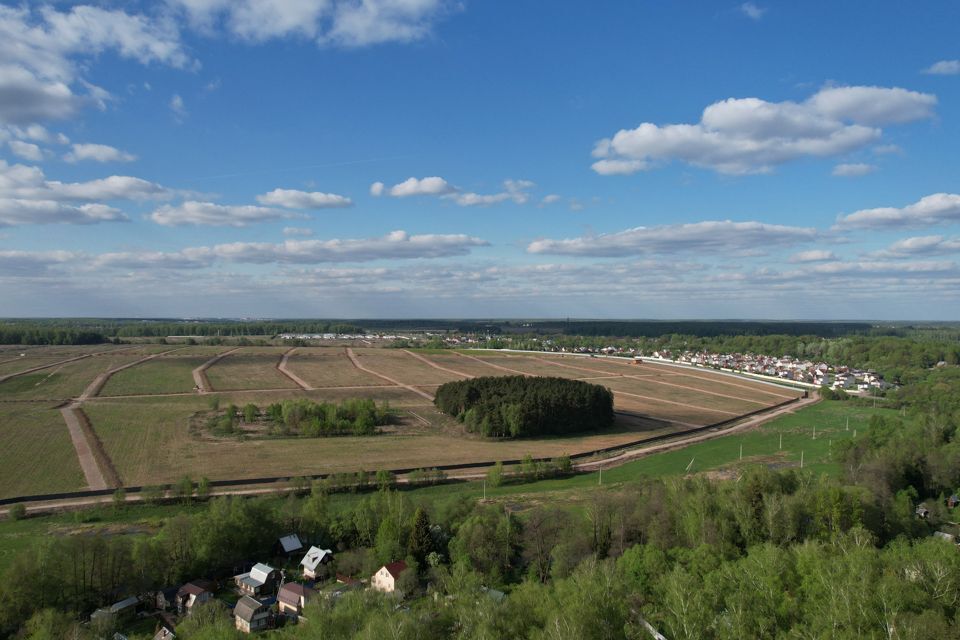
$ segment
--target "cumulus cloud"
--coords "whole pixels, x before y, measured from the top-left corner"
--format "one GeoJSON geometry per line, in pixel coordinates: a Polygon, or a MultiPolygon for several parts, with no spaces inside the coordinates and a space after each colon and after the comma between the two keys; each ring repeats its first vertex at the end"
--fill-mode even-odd
{"type": "Polygon", "coordinates": [[[43,152],[39,146],[35,144],[26,142],[19,140],[10,140],[8,144],[12,153],[19,157],[30,161],[39,162],[43,160],[43,152]]]}
{"type": "Polygon", "coordinates": [[[12,251],[0,251],[0,274],[7,275],[29,275],[48,270],[51,266],[68,263],[76,260],[79,254],[65,251],[55,251],[33,252],[14,250],[12,251]]]}
{"type": "Polygon", "coordinates": [[[956,223],[960,220],[960,195],[947,193],[938,193],[923,197],[918,201],[902,208],[886,207],[860,210],[850,214],[838,216],[836,229],[870,229],[904,227],[917,227],[956,223]]]}
{"type": "Polygon", "coordinates": [[[927,256],[948,254],[960,252],[960,238],[946,238],[940,235],[931,235],[929,236],[909,237],[892,243],[887,249],[870,254],[874,257],[883,258],[902,258],[923,255],[927,256]]]}
{"type": "Polygon", "coordinates": [[[294,209],[309,209],[342,208],[349,207],[353,204],[350,198],[337,194],[318,192],[308,192],[296,190],[280,189],[278,188],[268,193],[257,196],[257,201],[263,205],[277,206],[294,209]]]}
{"type": "Polygon", "coordinates": [[[119,200],[151,200],[168,198],[172,195],[170,191],[161,185],[131,176],[115,176],[83,182],[70,183],[48,180],[40,168],[19,164],[10,165],[0,159],[0,198],[45,201],[68,201],[89,202],[119,200]]]}
{"type": "Polygon", "coordinates": [[[444,195],[456,191],[456,189],[441,177],[434,176],[420,179],[411,177],[406,180],[391,187],[388,194],[395,197],[405,197],[425,195],[444,195]]]}
{"type": "Polygon", "coordinates": [[[541,199],[539,206],[544,207],[553,204],[562,200],[561,196],[557,194],[548,194],[541,199]]]}
{"type": "Polygon", "coordinates": [[[0,6],[0,122],[11,124],[27,124],[70,117],[85,103],[102,103],[108,94],[98,87],[84,82],[76,58],[95,56],[108,50],[143,64],[156,63],[182,68],[193,64],[181,45],[175,25],[171,22],[122,11],[83,5],[60,11],[48,4],[33,8],[0,6]]]}
{"type": "Polygon", "coordinates": [[[925,74],[936,75],[955,75],[960,74],[960,60],[952,59],[954,60],[942,60],[935,63],[921,72],[925,74]]]}
{"type": "Polygon", "coordinates": [[[675,160],[729,174],[765,173],[782,164],[805,157],[826,157],[846,154],[875,142],[883,135],[879,125],[903,123],[930,117],[937,102],[936,96],[902,89],[864,86],[826,87],[802,102],[769,102],[756,98],[732,98],[709,105],[703,112],[699,123],[661,125],[645,122],[633,129],[620,130],[613,137],[600,140],[595,144],[593,170],[603,175],[628,174],[650,169],[662,163],[675,160]]]}
{"type": "Polygon", "coordinates": [[[97,269],[109,268],[126,269],[195,269],[208,267],[213,264],[215,257],[214,251],[206,247],[188,248],[175,252],[120,252],[99,254],[90,261],[90,266],[97,269]]]}
{"type": "Polygon", "coordinates": [[[670,254],[688,251],[707,252],[724,252],[763,249],[775,246],[786,246],[812,240],[817,237],[816,229],[767,224],[758,222],[735,222],[727,220],[651,227],[638,227],[614,233],[559,240],[548,239],[536,240],[527,246],[528,253],[580,256],[611,257],[650,254],[670,254]]]}
{"type": "Polygon", "coordinates": [[[177,122],[181,122],[188,115],[186,107],[182,98],[179,94],[175,94],[170,98],[169,106],[174,115],[174,117],[177,122]]]}
{"type": "Polygon", "coordinates": [[[380,197],[384,193],[385,185],[383,182],[378,181],[371,184],[369,189],[370,195],[376,197],[380,197]]]}
{"type": "Polygon", "coordinates": [[[187,201],[176,205],[164,205],[150,214],[150,219],[158,224],[166,226],[201,225],[242,227],[251,224],[293,218],[303,218],[303,215],[274,208],[245,205],[221,205],[209,202],[187,201]]]}
{"type": "Polygon", "coordinates": [[[791,256],[789,260],[792,263],[804,263],[828,261],[834,261],[838,259],[833,252],[825,250],[810,250],[796,253],[791,256]]]}
{"type": "Polygon", "coordinates": [[[875,172],[878,167],[875,165],[864,163],[842,163],[835,166],[832,171],[832,175],[838,177],[857,177],[866,175],[875,172]]]}
{"type": "Polygon", "coordinates": [[[432,258],[467,255],[473,247],[488,246],[487,241],[461,234],[438,235],[434,234],[410,235],[404,231],[394,231],[382,237],[361,239],[303,240],[288,240],[279,244],[242,242],[218,245],[213,250],[220,259],[251,263],[292,263],[305,264],[329,262],[352,262],[388,259],[432,258]]]}
{"type": "Polygon", "coordinates": [[[112,162],[130,162],[136,160],[136,156],[105,144],[99,144],[87,143],[85,144],[73,144],[71,151],[64,155],[64,160],[68,162],[73,163],[90,160],[103,163],[112,162]]]}
{"type": "Polygon", "coordinates": [[[529,200],[528,190],[534,187],[534,183],[528,180],[514,180],[508,179],[503,182],[504,191],[492,194],[480,194],[469,192],[448,194],[444,197],[451,199],[460,206],[487,206],[504,202],[511,201],[517,204],[526,204],[529,200]]]}
{"type": "Polygon", "coordinates": [[[312,229],[300,227],[285,227],[283,230],[283,234],[288,237],[302,236],[311,236],[315,233],[312,229]]]}
{"type": "Polygon", "coordinates": [[[168,0],[169,4],[185,12],[195,27],[209,34],[215,34],[221,27],[235,37],[258,42],[276,38],[297,37],[315,40],[318,44],[348,47],[360,47],[389,42],[408,42],[423,39],[431,33],[434,23],[447,11],[450,4],[447,0],[366,0],[359,2],[351,0],[188,0],[168,0]]]}
{"type": "Polygon", "coordinates": [[[740,12],[752,20],[759,21],[767,11],[767,9],[758,6],[752,2],[746,2],[740,5],[740,12]]]}
{"type": "Polygon", "coordinates": [[[53,224],[58,223],[81,224],[92,224],[111,221],[124,221],[129,218],[120,210],[101,204],[93,204],[75,205],[52,200],[31,200],[7,198],[0,197],[0,226],[7,226],[31,224],[53,224]]]}

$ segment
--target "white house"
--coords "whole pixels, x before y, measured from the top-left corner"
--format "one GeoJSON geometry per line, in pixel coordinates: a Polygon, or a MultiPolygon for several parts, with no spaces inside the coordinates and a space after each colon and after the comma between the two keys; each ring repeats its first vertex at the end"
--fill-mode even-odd
{"type": "Polygon", "coordinates": [[[235,583],[242,593],[249,595],[271,594],[275,586],[277,575],[277,570],[263,563],[256,563],[250,572],[241,574],[235,576],[235,583]]]}
{"type": "Polygon", "coordinates": [[[402,572],[407,569],[406,563],[402,561],[385,564],[371,577],[370,583],[370,587],[375,590],[387,593],[392,593],[396,591],[396,582],[402,572]]]}
{"type": "Polygon", "coordinates": [[[311,546],[300,563],[303,568],[303,574],[304,578],[314,580],[321,576],[324,572],[322,567],[332,561],[333,557],[332,551],[328,549],[321,549],[315,546],[311,546]]]}

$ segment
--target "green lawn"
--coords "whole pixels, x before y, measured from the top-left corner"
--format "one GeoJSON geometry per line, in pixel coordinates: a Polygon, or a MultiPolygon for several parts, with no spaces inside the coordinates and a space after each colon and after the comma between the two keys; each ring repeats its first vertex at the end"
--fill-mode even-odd
{"type": "Polygon", "coordinates": [[[85,488],[85,481],[64,420],[59,411],[46,403],[0,403],[0,443],[3,463],[0,467],[0,497],[80,490],[85,488]]]}

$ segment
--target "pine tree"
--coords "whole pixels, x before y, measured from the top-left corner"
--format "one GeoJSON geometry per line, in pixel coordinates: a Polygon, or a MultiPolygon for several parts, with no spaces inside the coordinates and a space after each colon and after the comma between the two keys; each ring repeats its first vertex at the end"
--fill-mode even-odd
{"type": "Polygon", "coordinates": [[[415,514],[413,528],[410,534],[408,545],[408,553],[416,559],[420,566],[425,566],[425,559],[433,549],[433,543],[430,531],[430,523],[429,518],[426,513],[422,508],[418,508],[415,514]]]}

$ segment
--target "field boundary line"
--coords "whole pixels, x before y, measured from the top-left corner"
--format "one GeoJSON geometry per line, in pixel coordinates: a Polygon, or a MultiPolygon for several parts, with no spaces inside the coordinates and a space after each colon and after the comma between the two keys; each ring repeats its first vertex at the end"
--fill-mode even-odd
{"type": "Polygon", "coordinates": [[[288,369],[288,359],[298,347],[293,347],[284,353],[276,366],[277,370],[298,385],[301,389],[309,391],[314,389],[310,385],[297,375],[288,369]]]}
{"type": "Polygon", "coordinates": [[[429,359],[419,354],[417,354],[408,350],[403,350],[404,352],[422,362],[434,368],[456,375],[471,379],[475,377],[475,376],[451,369],[442,366],[429,360],[429,359]]]}
{"type": "Polygon", "coordinates": [[[200,394],[205,394],[214,391],[206,375],[206,370],[220,360],[230,354],[240,350],[241,346],[216,355],[196,368],[192,372],[193,378],[200,394]]]}
{"type": "Polygon", "coordinates": [[[183,349],[184,347],[180,347],[147,356],[141,359],[110,369],[103,373],[98,375],[94,380],[82,393],[78,398],[78,402],[84,402],[90,398],[98,396],[106,384],[113,375],[127,369],[137,365],[154,359],[163,355],[183,349]]]}
{"type": "Polygon", "coordinates": [[[642,399],[670,404],[698,410],[734,416],[744,415],[736,412],[732,412],[724,410],[709,408],[693,404],[674,401],[622,391],[611,389],[610,390],[614,395],[619,394],[642,399]]]}
{"type": "MultiPolygon", "coordinates": [[[[49,368],[104,354],[112,352],[110,351],[105,351],[85,354],[67,359],[42,365],[34,367],[24,370],[0,376],[0,384],[9,379],[19,376],[24,375],[49,368]]],[[[124,349],[111,350],[115,352],[136,348],[136,346],[132,346],[124,349]]]]}
{"type": "MultiPolygon", "coordinates": [[[[767,403],[756,400],[706,390],[679,384],[653,379],[647,381],[654,384],[658,384],[680,388],[725,398],[737,400],[768,407],[767,403]]],[[[531,359],[548,364],[583,371],[595,372],[599,370],[575,366],[557,362],[551,362],[550,360],[536,356],[532,356],[531,359]]],[[[637,376],[625,373],[619,374],[611,374],[619,377],[644,381],[637,376]]]]}
{"type": "Polygon", "coordinates": [[[435,397],[413,386],[401,382],[390,377],[367,368],[360,364],[359,360],[350,347],[346,347],[346,352],[348,357],[354,365],[356,367],[361,370],[374,375],[391,382],[395,385],[406,389],[433,402],[435,397]]]}
{"type": "Polygon", "coordinates": [[[459,356],[479,362],[493,368],[528,377],[537,377],[533,374],[529,374],[529,373],[505,367],[492,363],[483,361],[483,359],[455,351],[459,356]]]}

